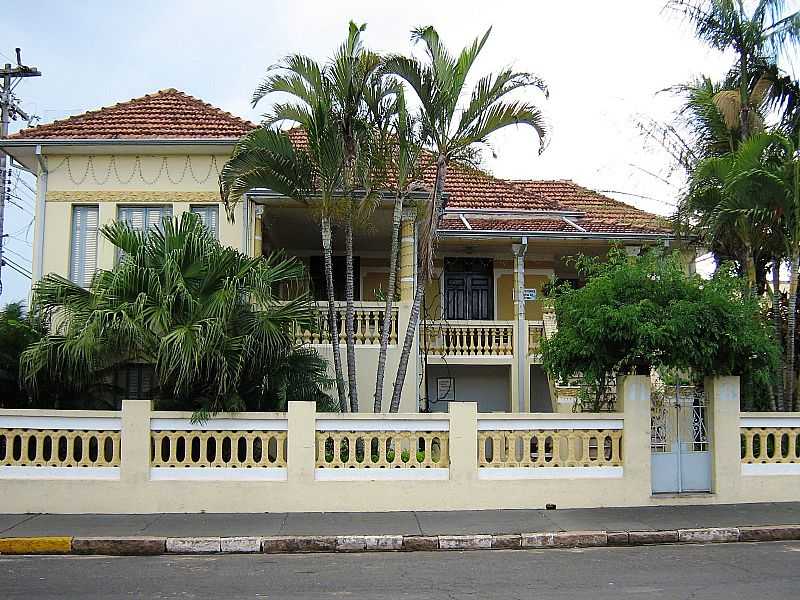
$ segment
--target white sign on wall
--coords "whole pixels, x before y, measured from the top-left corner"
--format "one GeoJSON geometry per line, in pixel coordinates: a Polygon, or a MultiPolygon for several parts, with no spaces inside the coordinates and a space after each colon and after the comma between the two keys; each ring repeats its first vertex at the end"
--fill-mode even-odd
{"type": "Polygon", "coordinates": [[[437,380],[437,402],[450,402],[455,401],[455,379],[450,377],[439,377],[437,380]]]}
{"type": "Polygon", "coordinates": [[[523,291],[523,301],[535,301],[537,298],[537,292],[536,288],[525,288],[523,291]]]}

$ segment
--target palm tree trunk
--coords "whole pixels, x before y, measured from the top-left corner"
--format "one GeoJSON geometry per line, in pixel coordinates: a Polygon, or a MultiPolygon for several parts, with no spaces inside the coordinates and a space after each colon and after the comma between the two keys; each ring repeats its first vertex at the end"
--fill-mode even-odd
{"type": "Polygon", "coordinates": [[[748,84],[747,55],[743,49],[740,53],[740,132],[742,141],[746,140],[749,135],[750,109],[749,104],[748,84]]]}
{"type": "MultiPolygon", "coordinates": [[[[780,259],[774,258],[772,268],[772,305],[774,332],[775,337],[778,347],[783,348],[781,315],[780,306],[780,267],[781,263],[780,259]]],[[[784,389],[785,375],[785,368],[783,352],[780,352],[778,359],[779,361],[775,388],[775,392],[770,399],[770,410],[774,411],[778,410],[782,406],[784,389]]]]}
{"type": "Polygon", "coordinates": [[[344,388],[344,379],[342,370],[337,319],[333,278],[332,255],[332,238],[330,217],[324,215],[321,220],[322,240],[324,259],[324,265],[328,303],[328,318],[330,339],[333,353],[336,383],[339,406],[342,412],[346,412],[348,407],[344,388]]]}
{"type": "Polygon", "coordinates": [[[752,248],[750,244],[745,244],[745,262],[746,276],[748,288],[748,292],[753,295],[756,295],[757,291],[757,278],[755,261],[752,248]]]}
{"type": "Polygon", "coordinates": [[[406,331],[402,350],[398,366],[398,369],[394,384],[392,399],[390,407],[390,412],[394,413],[398,412],[405,378],[411,351],[416,333],[421,310],[422,299],[424,295],[425,284],[417,278],[417,287],[409,317],[409,322],[406,331]]]}
{"type": "Polygon", "coordinates": [[[350,408],[353,413],[358,412],[359,408],[357,388],[354,321],[354,279],[353,256],[353,231],[352,210],[349,210],[345,230],[346,252],[346,285],[345,289],[346,309],[345,327],[349,393],[350,397],[350,408]]]}
{"type": "Polygon", "coordinates": [[[795,346],[798,272],[800,268],[800,253],[799,249],[793,249],[791,258],[790,273],[790,282],[788,302],[787,331],[787,357],[788,387],[783,405],[784,409],[797,410],[798,404],[795,394],[795,384],[796,380],[795,369],[795,346]]]}
{"type": "Polygon", "coordinates": [[[390,260],[389,273],[381,334],[379,356],[377,366],[373,413],[380,413],[382,409],[382,402],[388,341],[392,323],[392,311],[394,299],[396,292],[396,274],[398,259],[401,223],[403,206],[403,199],[399,194],[395,201],[392,224],[392,237],[390,249],[390,260]]]}
{"type": "Polygon", "coordinates": [[[442,198],[447,168],[446,159],[440,155],[437,160],[437,172],[431,200],[431,213],[421,242],[424,246],[417,261],[417,276],[415,281],[416,289],[397,372],[394,385],[390,413],[398,411],[410,353],[416,333],[416,329],[419,318],[426,280],[432,271],[433,256],[438,226],[444,210],[442,198]]]}

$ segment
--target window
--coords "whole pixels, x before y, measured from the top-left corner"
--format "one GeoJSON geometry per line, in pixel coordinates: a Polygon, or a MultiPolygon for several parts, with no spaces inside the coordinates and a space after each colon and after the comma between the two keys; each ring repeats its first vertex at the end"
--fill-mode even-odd
{"type": "MultiPolygon", "coordinates": [[[[324,258],[320,256],[311,256],[309,262],[309,276],[312,288],[312,295],[317,300],[327,300],[327,289],[325,279],[324,258]]],[[[346,256],[332,256],[332,268],[334,284],[334,300],[341,301],[345,300],[346,264],[346,256]]],[[[354,255],[353,260],[354,284],[354,300],[359,301],[361,296],[360,283],[360,257],[354,255]]]]}
{"type": "Polygon", "coordinates": [[[89,286],[97,268],[98,224],[98,205],[86,206],[73,206],[70,257],[69,277],[71,281],[83,287],[89,286]]]}
{"type": "Polygon", "coordinates": [[[219,239],[218,224],[219,207],[215,204],[211,205],[195,205],[191,206],[191,212],[198,215],[201,221],[213,235],[217,239],[219,239]]]}
{"type": "Polygon", "coordinates": [[[117,372],[117,384],[123,394],[123,399],[148,399],[152,397],[154,384],[154,370],[152,366],[143,364],[129,364],[117,372]]]}
{"type": "Polygon", "coordinates": [[[153,227],[160,226],[163,218],[172,216],[172,209],[171,205],[155,205],[153,206],[127,206],[118,208],[118,216],[119,220],[129,223],[132,227],[140,231],[146,231],[153,227]]]}

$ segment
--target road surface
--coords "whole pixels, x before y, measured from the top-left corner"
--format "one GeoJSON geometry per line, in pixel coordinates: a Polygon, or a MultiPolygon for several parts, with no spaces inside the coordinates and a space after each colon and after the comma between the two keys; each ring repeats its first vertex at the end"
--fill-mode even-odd
{"type": "Polygon", "coordinates": [[[0,596],[5,598],[254,598],[286,599],[369,598],[413,599],[560,598],[576,599],[681,598],[713,599],[794,598],[800,588],[800,542],[779,542],[556,550],[285,555],[171,556],[143,557],[28,557],[0,556],[0,596]]]}

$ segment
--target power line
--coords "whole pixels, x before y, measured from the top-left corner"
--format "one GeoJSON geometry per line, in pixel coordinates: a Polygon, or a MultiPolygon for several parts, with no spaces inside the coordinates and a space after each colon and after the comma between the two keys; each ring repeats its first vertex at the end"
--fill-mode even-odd
{"type": "Polygon", "coordinates": [[[8,266],[21,275],[29,279],[32,279],[32,275],[30,271],[14,262],[14,261],[7,257],[4,257],[2,261],[4,266],[8,266]]]}
{"type": "Polygon", "coordinates": [[[673,208],[678,208],[678,205],[669,202],[664,200],[649,196],[645,195],[628,192],[625,192],[617,190],[599,190],[600,193],[610,193],[631,196],[654,201],[669,206],[673,208]]]}
{"type": "MultiPolygon", "coordinates": [[[[22,64],[20,48],[16,48],[16,66],[12,66],[11,62],[5,64],[0,71],[0,80],[3,84],[0,88],[0,138],[8,138],[10,121],[21,118],[30,124],[33,119],[21,107],[18,100],[13,91],[22,80],[28,77],[37,77],[41,75],[38,69],[22,64]]],[[[9,185],[10,171],[6,153],[0,153],[0,269],[6,264],[31,279],[31,274],[23,272],[24,270],[10,260],[6,261],[3,256],[5,204],[6,200],[27,212],[24,208],[10,200],[11,190],[9,185]]],[[[0,270],[0,293],[2,293],[2,279],[0,270]]]]}
{"type": "Polygon", "coordinates": [[[10,252],[16,256],[21,260],[27,261],[28,262],[32,262],[30,258],[22,254],[7,246],[6,246],[4,250],[10,252]]]}

